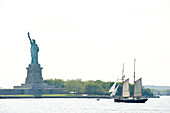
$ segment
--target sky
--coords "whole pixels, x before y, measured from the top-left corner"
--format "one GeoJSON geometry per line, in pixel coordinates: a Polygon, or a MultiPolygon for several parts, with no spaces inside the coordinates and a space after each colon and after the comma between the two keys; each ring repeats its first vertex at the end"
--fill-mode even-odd
{"type": "Polygon", "coordinates": [[[11,88],[15,86],[21,85],[21,83],[25,83],[25,79],[27,75],[27,71],[26,69],[31,62],[30,45],[27,33],[30,32],[30,38],[35,39],[40,50],[38,54],[39,56],[39,62],[43,68],[42,73],[43,79],[65,79],[63,80],[80,78],[83,80],[92,80],[115,81],[119,75],[119,79],[122,74],[123,62],[124,64],[124,71],[126,78],[130,78],[130,83],[133,83],[134,59],[136,59],[136,79],[142,77],[143,85],[153,85],[170,86],[170,24],[170,0],[89,0],[82,1],[80,0],[5,0],[0,0],[0,53],[0,87],[7,88],[11,88]]]}

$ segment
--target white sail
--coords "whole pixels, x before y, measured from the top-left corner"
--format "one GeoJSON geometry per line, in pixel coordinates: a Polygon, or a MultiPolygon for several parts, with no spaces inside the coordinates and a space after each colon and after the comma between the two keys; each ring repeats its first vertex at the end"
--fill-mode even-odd
{"type": "Polygon", "coordinates": [[[110,89],[109,92],[113,92],[115,90],[116,82],[115,82],[110,89]]]}
{"type": "Polygon", "coordinates": [[[119,84],[110,95],[110,96],[114,96],[116,93],[119,86],[119,84]]]}
{"type": "Polygon", "coordinates": [[[122,93],[122,97],[129,97],[130,96],[129,85],[129,79],[128,79],[124,81],[122,85],[123,86],[122,89],[123,87],[122,93]]]}
{"type": "Polygon", "coordinates": [[[118,78],[116,81],[112,86],[109,91],[109,92],[113,92],[115,89],[118,78]]]}
{"type": "Polygon", "coordinates": [[[138,97],[142,96],[142,79],[141,78],[139,79],[136,81],[135,80],[134,89],[134,97],[138,97]]]}

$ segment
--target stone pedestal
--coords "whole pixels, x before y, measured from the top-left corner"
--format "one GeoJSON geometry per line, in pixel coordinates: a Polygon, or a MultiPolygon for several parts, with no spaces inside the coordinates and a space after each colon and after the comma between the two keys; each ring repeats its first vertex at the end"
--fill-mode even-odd
{"type": "Polygon", "coordinates": [[[27,71],[27,75],[26,79],[25,84],[21,84],[21,86],[14,86],[14,89],[43,89],[50,88],[54,88],[54,86],[50,86],[46,83],[43,82],[42,73],[42,67],[41,69],[40,64],[32,65],[31,63],[27,69],[26,67],[27,71]]]}

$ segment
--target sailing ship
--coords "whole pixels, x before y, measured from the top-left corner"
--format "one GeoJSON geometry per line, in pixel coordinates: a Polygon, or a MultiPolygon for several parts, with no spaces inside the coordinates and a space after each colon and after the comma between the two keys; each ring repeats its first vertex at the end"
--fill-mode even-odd
{"type": "MultiPolygon", "coordinates": [[[[114,100],[115,102],[119,102],[132,103],[144,103],[149,99],[142,97],[142,78],[139,78],[139,79],[135,81],[135,64],[136,60],[134,60],[134,82],[133,93],[133,97],[130,97],[129,84],[129,78],[125,80],[124,79],[124,66],[123,64],[122,79],[122,96],[120,97],[115,97],[114,100]]],[[[116,93],[119,86],[119,84],[116,88],[116,84],[117,80],[113,85],[109,91],[109,92],[113,92],[109,95],[112,96],[114,96],[116,93]]]]}

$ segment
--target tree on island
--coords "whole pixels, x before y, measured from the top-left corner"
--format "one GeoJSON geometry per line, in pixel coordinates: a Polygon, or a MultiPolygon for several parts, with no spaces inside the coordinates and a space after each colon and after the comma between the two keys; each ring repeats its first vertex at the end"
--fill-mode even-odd
{"type": "MultiPolygon", "coordinates": [[[[114,83],[115,82],[105,82],[100,80],[92,81],[94,80],[82,81],[81,79],[77,79],[67,80],[65,81],[61,79],[46,79],[48,80],[44,80],[44,82],[49,84],[50,85],[55,85],[56,88],[65,88],[66,93],[74,92],[74,93],[78,94],[82,94],[99,95],[110,95],[110,93],[108,92],[110,88],[114,83]]],[[[144,96],[153,96],[153,93],[151,89],[147,89],[143,87],[142,90],[143,97],[144,96]]],[[[117,96],[118,94],[118,96],[122,94],[121,86],[122,88],[121,82],[117,83],[117,85],[121,84],[120,85],[116,94],[117,96]]],[[[132,96],[133,88],[133,84],[129,84],[130,89],[130,93],[132,96]]]]}

